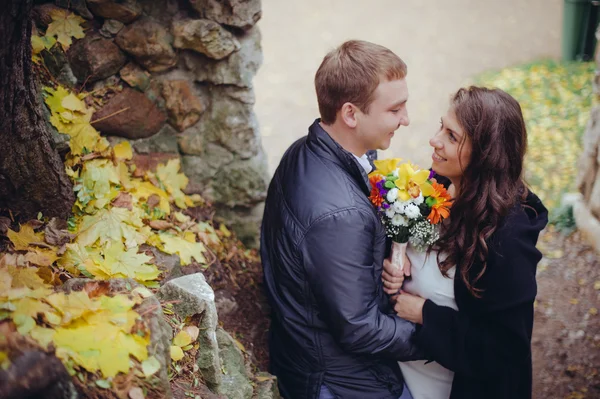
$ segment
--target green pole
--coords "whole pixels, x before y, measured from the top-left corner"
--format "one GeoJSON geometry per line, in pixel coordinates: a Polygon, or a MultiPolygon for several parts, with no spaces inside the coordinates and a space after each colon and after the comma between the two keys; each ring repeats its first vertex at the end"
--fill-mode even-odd
{"type": "Polygon", "coordinates": [[[575,60],[581,51],[581,45],[585,36],[585,26],[590,12],[591,4],[591,0],[564,0],[563,28],[562,45],[562,60],[569,61],[575,60]]]}

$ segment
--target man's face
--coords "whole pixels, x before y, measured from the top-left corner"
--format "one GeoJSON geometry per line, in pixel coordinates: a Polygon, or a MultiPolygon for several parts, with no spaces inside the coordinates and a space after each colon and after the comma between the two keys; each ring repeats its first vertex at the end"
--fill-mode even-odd
{"type": "Polygon", "coordinates": [[[382,81],[374,92],[374,99],[369,108],[368,113],[364,113],[358,110],[356,114],[357,122],[356,128],[357,138],[366,150],[385,150],[389,148],[394,133],[401,125],[406,126],[410,124],[406,105],[408,98],[408,91],[407,84],[405,79],[389,81],[382,81]]]}

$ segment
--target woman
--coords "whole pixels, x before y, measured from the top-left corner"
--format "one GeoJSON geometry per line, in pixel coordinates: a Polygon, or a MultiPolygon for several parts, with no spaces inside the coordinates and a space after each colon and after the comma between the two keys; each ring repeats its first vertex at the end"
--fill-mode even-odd
{"type": "MultiPolygon", "coordinates": [[[[541,202],[526,186],[522,178],[523,162],[527,144],[526,130],[519,104],[508,94],[500,90],[472,87],[458,91],[453,97],[447,114],[442,118],[440,131],[429,142],[434,149],[432,169],[439,175],[438,181],[449,185],[449,191],[454,197],[450,218],[443,223],[440,240],[425,254],[409,248],[408,255],[411,262],[411,280],[404,283],[404,291],[394,297],[396,314],[421,326],[415,339],[434,362],[412,362],[400,363],[406,382],[415,399],[456,399],[531,398],[532,381],[531,344],[534,299],[536,295],[536,267],[541,255],[535,246],[540,232],[547,223],[547,211],[541,202]]],[[[393,269],[387,261],[384,276],[385,292],[394,293],[400,288],[393,269]]]]}

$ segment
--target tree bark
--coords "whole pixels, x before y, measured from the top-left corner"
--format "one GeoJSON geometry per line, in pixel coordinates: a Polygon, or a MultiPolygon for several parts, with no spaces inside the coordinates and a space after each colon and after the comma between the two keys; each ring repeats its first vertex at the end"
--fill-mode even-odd
{"type": "Polygon", "coordinates": [[[56,149],[42,112],[41,103],[35,76],[32,70],[31,37],[32,21],[30,15],[33,0],[0,0],[1,7],[0,14],[0,209],[9,210],[24,219],[34,217],[40,212],[45,216],[67,219],[75,200],[71,182],[66,174],[64,166],[56,149]]]}

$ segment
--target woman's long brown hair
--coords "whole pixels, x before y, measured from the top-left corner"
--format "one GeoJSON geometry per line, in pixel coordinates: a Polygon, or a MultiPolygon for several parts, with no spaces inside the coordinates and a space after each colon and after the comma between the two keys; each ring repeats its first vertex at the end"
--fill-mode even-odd
{"type": "Polygon", "coordinates": [[[470,293],[476,297],[480,297],[482,290],[475,286],[486,271],[489,250],[488,241],[492,235],[498,228],[509,211],[526,191],[526,187],[522,178],[523,161],[527,146],[527,133],[520,106],[516,100],[502,90],[473,87],[460,89],[452,98],[451,105],[456,115],[458,122],[471,142],[471,155],[468,164],[463,166],[463,175],[460,182],[459,192],[451,208],[452,215],[444,226],[441,236],[433,248],[448,255],[443,261],[438,257],[441,272],[446,276],[449,269],[456,265],[457,271],[470,293]]]}

